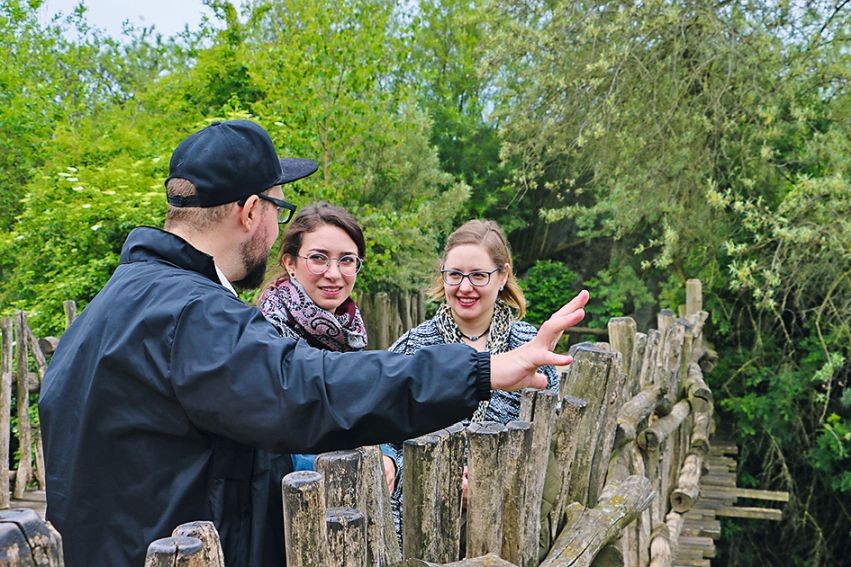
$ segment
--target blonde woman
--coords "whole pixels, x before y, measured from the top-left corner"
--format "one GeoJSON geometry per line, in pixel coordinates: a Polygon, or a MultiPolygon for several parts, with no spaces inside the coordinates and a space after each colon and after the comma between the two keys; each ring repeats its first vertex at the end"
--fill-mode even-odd
{"type": "MultiPolygon", "coordinates": [[[[389,350],[411,355],[425,347],[442,344],[461,343],[480,351],[496,354],[510,351],[532,340],[538,334],[535,327],[519,320],[525,315],[525,299],[513,273],[510,247],[501,227],[492,220],[471,220],[457,229],[449,236],[441,259],[435,285],[429,290],[431,297],[442,301],[434,317],[405,333],[391,346],[389,350]]],[[[472,418],[473,421],[493,421],[505,424],[519,418],[520,392],[492,391],[490,399],[480,403],[472,418]]],[[[399,473],[392,497],[394,513],[397,523],[397,532],[401,533],[400,521],[402,501],[402,490],[399,473]]],[[[547,376],[548,389],[558,391],[559,376],[553,367],[545,366],[539,370],[547,376]]],[[[401,472],[401,445],[397,445],[397,463],[401,472]]]]}

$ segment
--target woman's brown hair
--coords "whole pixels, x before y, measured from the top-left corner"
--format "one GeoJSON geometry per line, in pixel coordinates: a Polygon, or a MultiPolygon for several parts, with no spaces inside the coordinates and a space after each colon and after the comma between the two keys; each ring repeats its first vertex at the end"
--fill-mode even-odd
{"type": "MultiPolygon", "coordinates": [[[[499,292],[498,297],[517,311],[516,315],[517,319],[522,319],[526,310],[526,301],[522,290],[519,285],[513,272],[513,263],[509,244],[501,228],[494,220],[470,220],[455,230],[449,237],[444,248],[438,269],[442,269],[447,255],[455,247],[469,244],[482,246],[502,273],[507,265],[508,272],[505,286],[499,292]]],[[[434,284],[428,291],[429,296],[440,301],[445,300],[445,293],[443,279],[439,274],[434,284]]]]}

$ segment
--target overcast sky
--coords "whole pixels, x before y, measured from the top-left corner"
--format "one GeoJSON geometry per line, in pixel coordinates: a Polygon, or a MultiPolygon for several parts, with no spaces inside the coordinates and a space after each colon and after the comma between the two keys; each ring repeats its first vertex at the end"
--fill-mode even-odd
{"type": "MultiPolygon", "coordinates": [[[[179,32],[188,24],[191,29],[196,29],[203,15],[212,15],[212,11],[202,4],[202,0],[82,0],[88,8],[86,18],[91,25],[105,30],[114,37],[120,37],[123,20],[128,20],[133,24],[139,26],[155,25],[157,30],[165,36],[169,36],[179,32]]],[[[45,0],[42,10],[45,20],[58,12],[69,14],[81,0],[45,0]]],[[[238,7],[241,2],[232,0],[238,7]]]]}

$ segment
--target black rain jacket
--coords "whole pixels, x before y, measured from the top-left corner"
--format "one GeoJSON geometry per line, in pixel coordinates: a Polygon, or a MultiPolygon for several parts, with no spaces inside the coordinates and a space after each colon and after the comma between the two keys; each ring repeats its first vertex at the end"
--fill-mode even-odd
{"type": "Polygon", "coordinates": [[[278,453],[327,451],[406,439],[445,427],[471,415],[480,400],[489,398],[490,356],[459,344],[436,347],[411,356],[378,351],[339,353],[313,349],[304,342],[281,338],[256,308],[246,305],[220,284],[212,259],[172,233],[142,226],[130,233],[113,277],[64,334],[45,375],[39,405],[47,472],[47,518],[62,534],[67,567],[143,565],[148,543],[171,534],[176,525],[195,520],[211,520],[219,530],[228,567],[280,564],[282,549],[269,554],[270,531],[283,531],[278,494],[268,494],[268,451],[278,453]]]}

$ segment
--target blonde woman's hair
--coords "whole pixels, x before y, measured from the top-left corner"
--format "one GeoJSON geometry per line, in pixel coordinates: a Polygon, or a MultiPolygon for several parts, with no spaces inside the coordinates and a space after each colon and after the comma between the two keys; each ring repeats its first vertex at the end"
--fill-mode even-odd
{"type": "MultiPolygon", "coordinates": [[[[507,281],[498,295],[506,304],[516,310],[516,319],[522,319],[526,311],[526,300],[513,272],[513,262],[509,244],[500,226],[492,220],[470,220],[455,230],[448,238],[440,261],[438,269],[442,269],[449,252],[456,247],[469,244],[482,246],[499,269],[500,273],[504,271],[506,263],[508,267],[507,281]]],[[[432,298],[439,301],[445,300],[444,282],[439,274],[437,279],[428,290],[428,295],[432,298]]]]}

